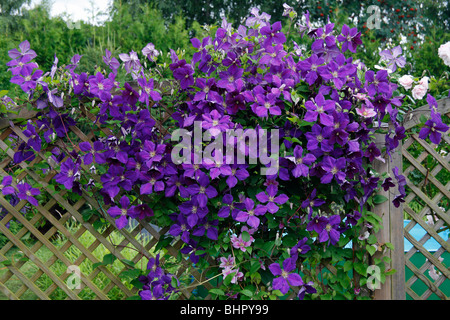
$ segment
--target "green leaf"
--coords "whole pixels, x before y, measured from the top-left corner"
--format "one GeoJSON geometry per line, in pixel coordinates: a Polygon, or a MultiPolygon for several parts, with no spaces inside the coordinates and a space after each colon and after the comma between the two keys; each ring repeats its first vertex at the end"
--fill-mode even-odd
{"type": "Polygon", "coordinates": [[[215,294],[219,296],[224,296],[225,294],[226,293],[222,290],[217,288],[212,288],[214,289],[210,289],[209,292],[211,294],[215,294]]]}
{"type": "Polygon", "coordinates": [[[374,244],[377,243],[378,240],[375,235],[371,234],[373,235],[370,235],[368,239],[367,238],[367,242],[370,244],[374,244]]]}
{"type": "Polygon", "coordinates": [[[373,199],[373,203],[376,204],[380,204],[385,202],[389,199],[385,196],[381,195],[375,195],[373,199]]]}
{"type": "Polygon", "coordinates": [[[366,244],[366,249],[372,257],[372,254],[373,256],[376,251],[378,249],[373,246],[368,244],[367,246],[366,244]]]}
{"type": "Polygon", "coordinates": [[[353,262],[350,260],[348,260],[344,263],[343,268],[344,272],[347,272],[353,268],[353,262]]]}
{"type": "Polygon", "coordinates": [[[385,274],[386,275],[392,275],[396,273],[398,271],[395,269],[390,269],[386,271],[385,274]]]}
{"type": "Polygon", "coordinates": [[[387,247],[391,250],[395,250],[395,248],[393,244],[388,242],[385,243],[386,247],[387,247]]]}
{"type": "Polygon", "coordinates": [[[237,272],[235,272],[237,271],[233,272],[227,275],[224,280],[223,282],[227,287],[231,282],[231,281],[237,272]]]}
{"type": "Polygon", "coordinates": [[[111,254],[107,254],[103,257],[103,261],[102,262],[94,263],[93,266],[94,269],[98,267],[99,266],[104,265],[102,266],[108,265],[114,263],[114,262],[117,258],[116,256],[110,253],[111,254]]]}
{"type": "Polygon", "coordinates": [[[363,276],[366,276],[367,272],[367,265],[363,263],[359,262],[355,262],[357,263],[354,263],[354,268],[356,271],[358,273],[363,276]]]}
{"type": "Polygon", "coordinates": [[[256,272],[260,269],[260,265],[259,261],[253,261],[251,264],[250,270],[250,274],[252,274],[256,272]]]}
{"type": "Polygon", "coordinates": [[[133,261],[125,259],[121,259],[120,261],[126,265],[133,268],[135,267],[135,263],[133,261]]]}
{"type": "Polygon", "coordinates": [[[242,235],[242,239],[244,242],[248,242],[250,239],[250,235],[247,231],[243,231],[241,237],[242,235]]]}
{"type": "Polygon", "coordinates": [[[141,273],[140,270],[136,269],[129,269],[124,271],[119,274],[119,277],[123,279],[129,279],[130,281],[136,279],[140,276],[141,273]]]}
{"type": "Polygon", "coordinates": [[[280,290],[273,290],[272,293],[273,294],[277,296],[283,296],[283,295],[280,290]]]}
{"type": "Polygon", "coordinates": [[[239,292],[249,297],[252,297],[253,296],[253,292],[247,289],[244,289],[239,292]]]}

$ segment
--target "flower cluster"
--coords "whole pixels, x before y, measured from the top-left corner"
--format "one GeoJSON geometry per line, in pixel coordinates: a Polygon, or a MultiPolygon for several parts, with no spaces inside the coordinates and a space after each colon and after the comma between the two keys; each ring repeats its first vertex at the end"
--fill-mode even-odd
{"type": "Polygon", "coordinates": [[[148,274],[145,276],[140,276],[139,280],[142,284],[142,290],[139,291],[139,296],[144,300],[168,300],[173,292],[175,292],[178,290],[173,286],[173,282],[178,285],[178,281],[173,275],[169,274],[164,270],[160,266],[159,254],[157,254],[155,258],[150,258],[147,266],[148,274]]]}

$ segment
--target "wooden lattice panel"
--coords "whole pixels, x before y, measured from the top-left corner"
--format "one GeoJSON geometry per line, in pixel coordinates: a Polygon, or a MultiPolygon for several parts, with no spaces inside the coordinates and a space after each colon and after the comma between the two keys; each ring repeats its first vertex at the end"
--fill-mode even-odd
{"type": "MultiPolygon", "coordinates": [[[[425,300],[430,298],[446,300],[450,299],[448,292],[450,285],[450,261],[442,259],[450,253],[450,240],[442,234],[447,234],[450,224],[450,129],[443,137],[441,144],[439,148],[429,141],[425,141],[419,138],[418,133],[414,133],[404,144],[402,149],[404,174],[407,181],[407,195],[404,207],[405,216],[411,221],[404,227],[404,236],[412,245],[411,249],[405,253],[405,259],[406,267],[412,272],[412,276],[406,280],[406,293],[414,300],[425,300]],[[423,265],[418,266],[412,262],[413,256],[419,253],[425,257],[423,265]],[[425,234],[417,240],[412,232],[413,227],[425,229],[425,234]],[[437,242],[439,246],[435,251],[428,251],[426,243],[430,240],[437,242]]],[[[447,114],[443,115],[444,122],[448,122],[448,99],[441,107],[447,114]]]]}
{"type": "MultiPolygon", "coordinates": [[[[129,267],[120,261],[128,260],[145,268],[149,258],[154,256],[153,250],[159,239],[167,232],[168,228],[157,230],[147,220],[139,221],[134,228],[116,229],[114,221],[106,212],[109,207],[101,207],[97,200],[84,193],[78,200],[64,199],[64,192],[54,192],[48,183],[57,173],[57,169],[45,155],[45,150],[36,154],[36,158],[30,163],[24,161],[16,165],[12,160],[19,144],[10,145],[12,140],[27,141],[20,128],[13,125],[2,132],[0,136],[0,148],[3,152],[0,165],[0,179],[7,175],[13,167],[19,166],[22,171],[12,185],[16,188],[17,184],[24,180],[37,182],[46,201],[35,208],[25,201],[12,204],[0,194],[0,204],[4,213],[0,218],[0,232],[7,240],[0,250],[0,299],[40,299],[44,300],[55,299],[123,299],[136,295],[137,289],[123,282],[119,275],[129,267]],[[97,211],[110,224],[102,228],[93,227],[100,216],[92,215],[86,222],[82,212],[87,208],[97,211]],[[96,263],[100,263],[105,253],[112,253],[117,259],[112,266],[91,267],[96,263]],[[80,284],[74,287],[71,279],[73,267],[83,266],[89,273],[79,272],[80,284]],[[50,164],[51,168],[44,174],[36,172],[32,165],[37,163],[50,164]],[[147,236],[142,237],[144,229],[147,236]],[[92,240],[86,244],[86,238],[92,240]]],[[[187,273],[194,279],[188,289],[182,289],[179,299],[189,298],[196,285],[201,284],[210,289],[210,285],[186,260],[178,265],[177,276],[187,273]]],[[[93,136],[92,132],[84,133],[78,127],[70,127],[71,131],[77,137],[75,143],[92,140],[93,136]]],[[[165,248],[170,255],[176,257],[182,244],[182,240],[176,239],[165,248]]],[[[108,130],[102,129],[107,135],[111,134],[108,130]]]]}

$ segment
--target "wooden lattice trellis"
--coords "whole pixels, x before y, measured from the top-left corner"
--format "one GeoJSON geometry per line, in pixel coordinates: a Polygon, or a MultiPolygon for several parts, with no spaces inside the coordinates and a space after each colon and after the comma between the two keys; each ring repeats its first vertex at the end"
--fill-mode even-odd
{"type": "MultiPolygon", "coordinates": [[[[436,146],[419,138],[418,133],[414,133],[409,139],[404,142],[402,148],[404,175],[407,181],[408,193],[403,206],[405,214],[411,221],[404,227],[404,237],[412,244],[412,248],[404,254],[406,267],[414,274],[406,282],[405,291],[412,299],[419,300],[428,299],[434,293],[437,298],[445,300],[450,299],[448,292],[450,285],[450,276],[449,261],[444,262],[439,260],[444,254],[448,255],[450,251],[450,240],[441,235],[450,227],[450,183],[449,179],[450,173],[450,130],[443,135],[441,153],[437,152],[436,146]],[[425,235],[418,240],[412,235],[411,231],[417,224],[426,231],[425,235]],[[429,239],[433,239],[441,246],[434,252],[430,252],[424,245],[429,239]],[[417,253],[422,254],[426,259],[422,266],[418,267],[412,261],[412,257],[417,253]],[[420,282],[426,286],[426,290],[422,292],[417,292],[415,282],[420,282]],[[429,273],[430,269],[435,268],[437,276],[433,279],[429,273]],[[445,288],[447,293],[441,288],[445,288]]],[[[415,110],[405,117],[405,129],[413,132],[422,115],[429,116],[430,112],[428,105],[415,110]]],[[[450,114],[450,99],[438,100],[439,110],[447,121],[450,114]]]]}
{"type": "MultiPolygon", "coordinates": [[[[119,275],[130,267],[121,261],[131,261],[145,266],[149,258],[154,256],[153,250],[159,239],[168,232],[168,228],[158,229],[154,227],[145,219],[137,222],[137,227],[118,230],[115,226],[114,219],[105,213],[108,207],[102,207],[97,200],[85,193],[78,199],[64,199],[65,192],[56,192],[48,183],[57,173],[56,167],[46,154],[47,149],[37,153],[35,159],[29,163],[24,161],[18,164],[11,162],[21,141],[27,142],[28,138],[23,134],[21,129],[8,119],[1,119],[0,128],[0,147],[1,151],[0,174],[1,179],[9,173],[12,166],[19,166],[22,171],[12,185],[16,188],[17,184],[25,179],[32,180],[38,183],[46,201],[33,208],[24,200],[13,204],[0,194],[0,205],[3,209],[3,214],[0,218],[0,232],[8,240],[0,249],[0,298],[15,300],[31,297],[44,300],[54,299],[55,294],[66,299],[79,300],[81,296],[104,300],[110,299],[111,295],[125,299],[136,294],[138,289],[123,282],[119,275]],[[86,275],[78,268],[79,285],[74,286],[71,277],[73,273],[73,266],[77,267],[83,264],[90,266],[100,263],[101,259],[94,254],[98,251],[112,253],[117,259],[115,269],[108,265],[99,265],[86,275]],[[82,209],[87,207],[104,215],[91,215],[87,220],[82,213],[82,209]],[[35,169],[39,162],[51,166],[43,175],[35,169]],[[94,227],[98,219],[105,219],[110,223],[102,228],[94,227]],[[133,258],[124,259],[123,251],[130,250],[136,253],[133,258]],[[118,244],[111,240],[112,233],[121,233],[118,244]],[[87,235],[94,239],[91,243],[86,244],[81,238],[87,235]],[[38,254],[40,250],[46,250],[46,260],[38,254]],[[77,228],[71,228],[68,223],[75,219],[77,228]],[[14,219],[16,228],[10,228],[10,224],[14,219]],[[54,243],[55,236],[60,240],[58,246],[54,243]],[[19,141],[11,147],[11,140],[19,141]],[[146,231],[147,237],[142,236],[142,230],[146,231]],[[42,225],[51,226],[42,230],[42,225]]],[[[182,289],[179,299],[188,299],[196,286],[201,284],[208,289],[212,287],[203,276],[184,259],[176,268],[177,277],[187,272],[193,283],[186,289],[182,289]]],[[[86,133],[73,125],[69,130],[78,138],[77,142],[86,141],[92,142],[94,135],[93,131],[86,133]]],[[[182,244],[181,240],[177,239],[164,247],[170,256],[176,257],[182,244]]],[[[163,124],[171,115],[164,109],[159,115],[156,126],[164,133],[163,124]]],[[[20,113],[21,118],[25,116],[34,122],[34,112],[20,113]]],[[[107,135],[112,134],[107,129],[101,128],[107,135]]]]}

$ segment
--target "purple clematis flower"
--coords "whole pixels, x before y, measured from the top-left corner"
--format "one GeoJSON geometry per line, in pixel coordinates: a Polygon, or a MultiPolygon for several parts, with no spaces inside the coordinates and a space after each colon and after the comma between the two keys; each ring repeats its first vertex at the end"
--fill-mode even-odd
{"type": "Polygon", "coordinates": [[[73,186],[75,180],[79,174],[79,164],[74,162],[71,157],[66,160],[66,161],[61,164],[61,171],[54,177],[55,181],[61,184],[63,184],[66,189],[70,190],[74,187],[73,186]]]}
{"type": "Polygon", "coordinates": [[[202,236],[206,234],[207,238],[211,239],[212,240],[217,240],[218,238],[218,230],[217,225],[218,227],[219,220],[214,220],[210,221],[205,218],[203,218],[201,222],[202,223],[199,223],[197,228],[192,232],[192,235],[197,236],[202,236]]]}
{"type": "Polygon", "coordinates": [[[337,243],[338,242],[340,237],[340,232],[336,229],[338,228],[341,221],[340,216],[338,215],[334,215],[327,219],[326,218],[326,223],[324,228],[323,228],[319,234],[319,239],[318,237],[319,242],[323,242],[328,241],[333,245],[337,243]]]}
{"type": "Polygon", "coordinates": [[[21,89],[25,92],[27,93],[36,88],[37,82],[39,78],[43,75],[43,71],[38,69],[34,73],[33,70],[33,66],[29,64],[28,65],[24,65],[19,74],[12,77],[10,81],[11,82],[20,85],[21,89]]]}
{"type": "Polygon", "coordinates": [[[104,150],[104,145],[103,143],[99,141],[95,141],[92,146],[90,142],[84,141],[86,142],[81,142],[79,145],[80,150],[84,152],[88,152],[83,156],[83,162],[85,165],[89,165],[93,162],[95,158],[100,152],[100,151],[104,150]]]}
{"type": "Polygon", "coordinates": [[[184,61],[184,65],[182,64],[174,69],[173,71],[173,75],[175,79],[179,80],[180,86],[182,90],[186,89],[191,86],[194,85],[194,77],[193,79],[194,70],[191,65],[185,63],[185,59],[180,61],[184,61]]]}
{"type": "Polygon", "coordinates": [[[302,280],[299,274],[294,272],[295,268],[295,260],[291,258],[283,260],[283,268],[280,267],[279,263],[273,263],[269,265],[269,269],[274,276],[279,276],[273,279],[272,286],[274,290],[279,290],[284,295],[289,291],[290,287],[289,285],[294,286],[298,286],[302,284],[302,280]]]}
{"type": "Polygon", "coordinates": [[[264,215],[267,211],[267,207],[263,205],[259,204],[258,204],[255,209],[255,204],[253,200],[250,198],[246,198],[244,202],[246,211],[241,211],[238,213],[236,217],[236,221],[243,222],[247,222],[248,225],[253,228],[257,228],[260,223],[260,219],[256,216],[264,215]]]}
{"type": "Polygon", "coordinates": [[[279,44],[275,46],[270,45],[266,45],[265,50],[265,52],[261,59],[259,60],[259,64],[264,65],[276,66],[280,66],[281,65],[283,61],[283,57],[285,57],[287,53],[283,49],[283,44],[279,44]]]}
{"type": "Polygon", "coordinates": [[[28,40],[26,40],[19,44],[19,46],[20,52],[19,50],[15,48],[9,51],[8,52],[9,57],[12,59],[17,59],[25,56],[29,56],[32,59],[36,57],[37,55],[35,51],[30,49],[30,44],[28,40]]]}
{"type": "Polygon", "coordinates": [[[41,150],[41,144],[42,142],[40,137],[35,128],[31,122],[32,121],[28,121],[27,125],[27,129],[23,131],[24,135],[29,138],[27,142],[27,145],[31,147],[38,152],[41,150]]]}
{"type": "Polygon", "coordinates": [[[112,57],[112,53],[107,49],[105,49],[105,56],[102,57],[104,62],[113,72],[113,73],[117,73],[117,71],[120,66],[120,62],[114,57],[112,57]]]}
{"type": "Polygon", "coordinates": [[[129,213],[133,211],[135,207],[136,206],[130,206],[130,201],[128,197],[123,195],[119,201],[120,207],[119,206],[115,206],[108,209],[108,213],[111,217],[116,218],[115,222],[118,229],[122,229],[123,228],[127,225],[128,221],[128,217],[129,213]]]}
{"type": "Polygon", "coordinates": [[[153,142],[148,140],[144,141],[144,142],[143,150],[144,151],[140,152],[140,155],[145,162],[145,163],[150,169],[155,164],[162,160],[166,148],[166,144],[159,144],[157,145],[153,142]]]}
{"type": "Polygon", "coordinates": [[[406,65],[406,58],[403,56],[401,56],[402,52],[402,49],[400,45],[391,49],[387,49],[380,52],[380,56],[381,56],[383,60],[387,61],[387,66],[392,72],[396,71],[397,67],[402,68],[406,65]]]}
{"type": "Polygon", "coordinates": [[[357,46],[362,44],[361,35],[361,34],[356,27],[352,28],[351,28],[345,24],[344,24],[342,28],[341,34],[337,36],[337,40],[342,43],[341,51],[344,53],[345,51],[349,50],[354,53],[356,52],[357,46]]]}
{"type": "Polygon", "coordinates": [[[127,73],[136,73],[142,67],[139,60],[137,53],[132,50],[129,54],[123,53],[119,54],[119,57],[124,63],[127,73]]]}
{"type": "Polygon", "coordinates": [[[325,170],[326,174],[321,177],[321,183],[325,184],[330,183],[333,178],[334,177],[338,183],[342,183],[346,176],[344,171],[343,173],[343,169],[345,169],[346,163],[346,159],[343,157],[336,159],[330,156],[325,156],[324,159],[322,163],[322,169],[325,170]]]}
{"type": "Polygon", "coordinates": [[[4,196],[15,193],[15,190],[11,185],[13,179],[11,175],[10,177],[9,175],[4,177],[0,185],[0,190],[4,196]]]}
{"type": "Polygon", "coordinates": [[[18,191],[17,195],[19,199],[25,200],[32,204],[33,205],[38,207],[39,203],[34,197],[40,194],[40,190],[36,188],[32,188],[28,183],[24,182],[25,183],[17,184],[17,187],[18,191]]]}
{"type": "Polygon", "coordinates": [[[290,256],[296,260],[299,254],[304,254],[311,250],[311,247],[305,243],[309,240],[308,239],[307,237],[302,238],[304,239],[299,240],[297,244],[293,247],[290,250],[290,256]]]}
{"type": "Polygon", "coordinates": [[[317,80],[318,76],[318,75],[317,71],[319,66],[323,65],[326,61],[322,58],[320,58],[315,54],[312,55],[312,56],[302,61],[299,61],[296,67],[302,71],[302,75],[307,83],[311,85],[317,80]]]}
{"type": "Polygon", "coordinates": [[[171,175],[169,179],[166,182],[165,195],[166,197],[170,197],[174,196],[176,191],[178,191],[181,197],[184,198],[188,198],[190,195],[185,185],[186,183],[185,178],[182,176],[175,175],[171,175]]]}
{"type": "Polygon", "coordinates": [[[281,115],[281,110],[279,106],[277,105],[278,99],[278,95],[273,93],[268,93],[267,95],[259,94],[256,95],[257,104],[252,105],[252,109],[255,114],[260,117],[267,118],[269,114],[272,115],[281,115]]]}
{"type": "Polygon", "coordinates": [[[152,209],[146,204],[139,204],[132,209],[134,210],[129,210],[128,214],[131,218],[141,220],[146,218],[147,217],[155,216],[154,215],[154,213],[152,209]]]}
{"type": "Polygon", "coordinates": [[[273,214],[277,212],[278,212],[280,204],[281,205],[282,205],[287,202],[289,198],[286,194],[281,194],[277,196],[278,191],[278,187],[275,185],[269,185],[266,190],[266,192],[261,192],[257,194],[256,193],[256,198],[262,203],[267,203],[266,205],[267,211],[273,214]]]}
{"type": "Polygon", "coordinates": [[[181,240],[186,243],[189,243],[190,239],[190,229],[185,216],[183,214],[179,214],[176,219],[175,223],[171,225],[171,226],[168,232],[173,236],[175,237],[181,234],[181,240]]]}
{"type": "Polygon", "coordinates": [[[230,116],[226,115],[221,115],[218,111],[214,109],[210,113],[202,114],[203,119],[202,124],[202,129],[206,129],[210,132],[212,136],[217,136],[219,133],[224,132],[228,129],[232,127],[232,122],[231,124],[230,116]]]}
{"type": "Polygon", "coordinates": [[[139,101],[145,103],[148,108],[149,104],[149,98],[154,101],[158,101],[162,99],[160,93],[154,90],[154,81],[152,78],[148,80],[145,79],[145,77],[143,78],[139,78],[137,81],[141,88],[142,89],[139,97],[139,101]]]}
{"type": "Polygon", "coordinates": [[[308,231],[314,231],[319,234],[322,232],[328,222],[328,220],[326,217],[322,216],[314,216],[309,222],[306,229],[308,231]]]}
{"type": "Polygon", "coordinates": [[[304,210],[304,208],[309,208],[308,219],[312,219],[311,218],[313,211],[313,207],[318,207],[326,203],[326,201],[316,197],[316,193],[317,191],[315,188],[311,193],[307,199],[302,202],[301,206],[304,210]]]}
{"type": "Polygon", "coordinates": [[[310,294],[318,292],[317,291],[313,286],[314,283],[311,281],[307,282],[309,283],[304,283],[302,280],[302,283],[298,286],[300,287],[298,292],[297,296],[299,300],[303,300],[306,292],[310,294]]]}
{"type": "Polygon", "coordinates": [[[294,149],[294,153],[293,157],[285,157],[290,160],[295,164],[295,168],[292,171],[293,176],[297,178],[302,176],[307,177],[309,173],[309,168],[308,166],[312,164],[316,160],[315,156],[311,154],[307,154],[303,157],[303,149],[300,145],[296,145],[294,149]]]}
{"type": "Polygon", "coordinates": [[[163,269],[160,266],[160,262],[159,255],[158,253],[155,257],[151,257],[148,262],[147,265],[147,270],[149,270],[148,277],[153,278],[157,278],[162,276],[164,272],[163,273],[163,269]]]}
{"type": "Polygon", "coordinates": [[[392,178],[391,177],[387,177],[383,182],[381,186],[382,186],[384,191],[388,191],[391,187],[395,187],[395,185],[392,181],[392,178]]]}
{"type": "Polygon", "coordinates": [[[245,165],[233,165],[229,167],[231,170],[226,181],[227,184],[230,189],[237,185],[238,181],[242,181],[248,178],[249,174],[247,170],[245,169],[245,165]]]}
{"type": "Polygon", "coordinates": [[[140,189],[140,193],[141,195],[146,194],[151,194],[154,192],[159,192],[164,190],[165,186],[164,182],[160,180],[162,180],[164,176],[163,174],[156,170],[151,170],[149,174],[148,175],[147,183],[141,185],[140,189]]]}
{"type": "Polygon", "coordinates": [[[282,31],[281,32],[282,26],[282,25],[280,21],[276,21],[271,27],[270,24],[263,27],[260,30],[261,35],[265,36],[264,45],[281,44],[285,43],[286,41],[286,37],[282,31]]]}
{"type": "Polygon", "coordinates": [[[424,125],[424,127],[420,130],[419,134],[419,138],[424,139],[425,139],[429,137],[430,141],[435,144],[439,144],[441,140],[441,132],[444,133],[448,131],[450,127],[444,123],[442,121],[440,114],[437,113],[432,111],[431,114],[431,119],[427,120],[424,125]]]}
{"type": "Polygon", "coordinates": [[[205,78],[198,78],[196,81],[196,86],[201,90],[197,92],[196,91],[195,97],[194,95],[193,101],[197,102],[198,101],[206,101],[220,104],[224,101],[223,100],[222,96],[217,92],[216,83],[214,78],[210,78],[206,80],[205,78]]]}
{"type": "Polygon", "coordinates": [[[37,63],[33,62],[29,62],[33,59],[31,55],[26,55],[14,60],[9,61],[6,65],[11,68],[7,70],[11,72],[13,76],[20,74],[21,71],[24,66],[28,66],[28,67],[33,69],[37,69],[38,67],[37,63]]]}
{"type": "Polygon", "coordinates": [[[333,128],[327,127],[323,127],[316,123],[312,127],[310,132],[306,132],[305,135],[307,138],[307,150],[314,151],[319,149],[325,152],[331,152],[333,149],[333,145],[329,141],[330,136],[333,128]]]}
{"type": "Polygon", "coordinates": [[[224,218],[228,217],[231,212],[232,219],[236,219],[237,214],[245,208],[245,204],[244,204],[240,202],[233,202],[233,196],[230,194],[226,194],[223,196],[222,203],[222,207],[219,209],[218,214],[219,217],[224,218]]]}
{"type": "Polygon", "coordinates": [[[241,78],[244,70],[235,65],[231,65],[226,71],[223,71],[219,73],[220,80],[217,83],[217,87],[225,89],[229,92],[232,92],[236,90],[240,90],[243,86],[243,81],[241,78]]]}
{"type": "Polygon", "coordinates": [[[397,166],[392,169],[392,171],[397,181],[399,193],[405,196],[406,196],[406,191],[405,187],[407,183],[405,176],[399,173],[399,169],[400,170],[397,166]]]}
{"type": "Polygon", "coordinates": [[[367,148],[365,152],[364,151],[364,156],[368,158],[371,163],[375,158],[377,158],[381,156],[381,152],[377,147],[373,141],[367,148]]]}
{"type": "Polygon", "coordinates": [[[141,51],[143,55],[147,57],[150,61],[154,62],[156,59],[160,54],[161,53],[157,50],[156,49],[154,44],[152,43],[148,43],[141,51]]]}
{"type": "Polygon", "coordinates": [[[372,70],[368,70],[365,75],[366,83],[366,87],[370,96],[375,96],[376,93],[383,93],[387,94],[390,92],[390,88],[388,80],[388,72],[385,70],[380,70],[376,73],[372,70]]]}
{"type": "Polygon", "coordinates": [[[207,205],[208,199],[210,199],[216,197],[218,193],[216,189],[212,186],[211,187],[209,179],[207,175],[201,175],[198,180],[198,184],[189,185],[188,190],[191,195],[196,198],[198,202],[200,207],[204,207],[207,205]]]}
{"type": "Polygon", "coordinates": [[[192,228],[197,225],[198,221],[206,216],[209,211],[207,206],[200,206],[196,198],[194,198],[190,200],[182,203],[178,208],[179,208],[181,213],[182,213],[186,216],[189,227],[192,228]]]}
{"type": "Polygon", "coordinates": [[[111,90],[114,86],[114,83],[109,78],[105,78],[101,72],[97,72],[95,76],[91,76],[89,79],[89,90],[91,94],[93,94],[98,97],[103,101],[105,101],[109,99],[111,95],[111,90]]]}

